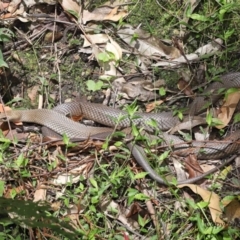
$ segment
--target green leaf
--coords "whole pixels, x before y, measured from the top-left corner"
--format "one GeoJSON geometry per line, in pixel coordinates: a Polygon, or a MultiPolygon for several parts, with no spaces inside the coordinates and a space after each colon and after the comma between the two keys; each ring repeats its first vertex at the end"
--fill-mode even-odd
{"type": "Polygon", "coordinates": [[[103,86],[103,82],[99,80],[99,81],[96,82],[92,80],[88,80],[86,83],[88,90],[91,91],[95,92],[96,91],[101,90],[102,86],[103,86]]]}
{"type": "Polygon", "coordinates": [[[117,147],[121,147],[123,144],[123,142],[119,141],[118,141],[113,144],[117,147]]]}
{"type": "Polygon", "coordinates": [[[1,180],[0,181],[0,196],[2,197],[4,192],[5,184],[5,182],[1,180]]]}
{"type": "Polygon", "coordinates": [[[134,33],[130,41],[130,45],[131,44],[139,38],[139,35],[136,33],[134,33]]]}
{"type": "Polygon", "coordinates": [[[95,213],[97,212],[95,206],[94,205],[90,205],[89,207],[89,211],[90,210],[95,213]]]}
{"type": "Polygon", "coordinates": [[[206,117],[206,121],[209,126],[211,126],[212,122],[212,114],[210,113],[208,113],[206,117]]]}
{"type": "Polygon", "coordinates": [[[112,53],[110,56],[110,54],[106,52],[102,52],[98,54],[97,57],[98,61],[100,61],[104,63],[111,61],[111,60],[115,58],[112,58],[112,53]]]}
{"type": "Polygon", "coordinates": [[[234,116],[234,123],[236,123],[240,122],[240,113],[236,113],[234,116]]]}
{"type": "Polygon", "coordinates": [[[138,192],[138,190],[130,188],[128,190],[128,196],[135,196],[138,192]]]}
{"type": "Polygon", "coordinates": [[[68,12],[72,15],[78,19],[79,19],[79,14],[75,11],[71,10],[67,10],[67,12],[68,12]]]}
{"type": "Polygon", "coordinates": [[[25,167],[28,163],[28,161],[24,156],[22,152],[18,157],[16,161],[17,166],[20,167],[25,167]]]}
{"type": "Polygon", "coordinates": [[[136,137],[140,134],[139,131],[139,130],[136,125],[132,125],[131,130],[132,128],[132,135],[136,137]]]}
{"type": "Polygon", "coordinates": [[[98,188],[99,190],[98,185],[95,179],[94,178],[90,178],[89,180],[94,187],[98,190],[98,188]]]}
{"type": "Polygon", "coordinates": [[[232,33],[235,33],[235,29],[231,29],[233,30],[228,30],[225,32],[224,33],[223,37],[225,41],[230,37],[234,34],[232,33]]]}
{"type": "Polygon", "coordinates": [[[7,67],[8,68],[9,67],[7,63],[4,61],[3,56],[1,49],[0,50],[0,67],[7,67]]]}
{"type": "Polygon", "coordinates": [[[165,96],[166,95],[166,91],[164,87],[161,87],[159,90],[160,97],[161,96],[165,96]]]}
{"type": "Polygon", "coordinates": [[[226,91],[225,96],[226,99],[226,96],[232,93],[239,92],[239,88],[230,88],[226,91]]]}
{"type": "Polygon", "coordinates": [[[140,179],[145,178],[146,174],[147,175],[149,174],[146,172],[142,172],[137,174],[134,176],[135,181],[136,179],[140,179]]]}
{"type": "Polygon", "coordinates": [[[63,136],[63,140],[64,144],[68,146],[68,145],[70,142],[70,140],[68,136],[64,133],[63,136]]]}
{"type": "Polygon", "coordinates": [[[95,196],[91,198],[91,202],[94,204],[98,203],[99,201],[99,197],[97,196],[95,196]]]}
{"type": "Polygon", "coordinates": [[[170,152],[171,151],[166,151],[160,155],[159,160],[162,161],[168,157],[170,152]]]}
{"type": "Polygon", "coordinates": [[[224,124],[220,119],[216,118],[212,118],[212,125],[210,126],[223,125],[224,124]]]}
{"type": "Polygon", "coordinates": [[[195,14],[192,14],[189,16],[191,19],[200,21],[205,22],[210,20],[210,19],[203,15],[198,14],[194,13],[195,14]]]}
{"type": "Polygon", "coordinates": [[[31,175],[31,174],[28,170],[24,169],[23,170],[22,169],[20,173],[22,177],[30,177],[31,175]]]}
{"type": "Polygon", "coordinates": [[[182,111],[178,111],[178,118],[181,120],[183,120],[183,112],[182,111]]]}
{"type": "Polygon", "coordinates": [[[173,116],[177,116],[181,121],[183,118],[183,112],[187,109],[175,109],[173,112],[173,116]]]}
{"type": "Polygon", "coordinates": [[[230,3],[228,4],[224,4],[221,8],[219,12],[219,20],[222,21],[223,21],[223,20],[225,13],[229,12],[231,9],[232,11],[233,5],[234,4],[230,3]]]}
{"type": "Polygon", "coordinates": [[[8,42],[15,36],[14,34],[10,29],[6,28],[0,28],[0,42],[8,42]]]}
{"type": "Polygon", "coordinates": [[[13,200],[17,194],[17,192],[15,188],[14,188],[10,190],[10,195],[13,200]]]}
{"type": "Polygon", "coordinates": [[[110,51],[108,51],[106,50],[107,55],[108,53],[109,59],[110,60],[115,60],[116,62],[116,57],[114,53],[110,51]]]}
{"type": "Polygon", "coordinates": [[[49,85],[48,81],[45,77],[41,77],[39,76],[38,78],[43,86],[45,86],[45,87],[49,85]]]}
{"type": "Polygon", "coordinates": [[[183,137],[185,141],[192,141],[192,135],[188,133],[182,132],[184,131],[179,131],[179,132],[183,137]]]}
{"type": "Polygon", "coordinates": [[[201,209],[205,208],[210,204],[207,202],[202,201],[198,203],[197,202],[197,206],[201,209]]]}
{"type": "Polygon", "coordinates": [[[138,216],[138,222],[141,227],[144,227],[146,223],[144,219],[142,218],[140,214],[138,216]]]}
{"type": "Polygon", "coordinates": [[[150,198],[144,194],[140,193],[139,193],[135,195],[135,199],[140,200],[149,200],[150,198]]]}
{"type": "MultiPolygon", "coordinates": [[[[186,15],[188,19],[191,15],[193,11],[192,12],[191,4],[188,4],[186,11],[186,15]]],[[[181,22],[180,24],[182,24],[181,22]]],[[[186,24],[187,24],[187,23],[186,22],[186,24]]]]}

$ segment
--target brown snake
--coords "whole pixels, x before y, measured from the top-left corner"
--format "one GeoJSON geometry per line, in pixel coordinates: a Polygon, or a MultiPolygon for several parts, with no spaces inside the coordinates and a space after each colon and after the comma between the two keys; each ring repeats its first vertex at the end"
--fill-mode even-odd
{"type": "MultiPolygon", "coordinates": [[[[156,121],[158,128],[164,131],[173,127],[180,122],[177,117],[173,117],[171,112],[153,113],[136,113],[139,117],[130,121],[126,112],[108,107],[100,104],[96,104],[85,102],[73,102],[59,105],[52,110],[45,109],[23,110],[14,110],[0,114],[0,120],[6,120],[6,116],[10,121],[17,122],[34,122],[46,126],[61,135],[65,133],[69,138],[76,138],[84,140],[91,138],[105,138],[113,132],[113,129],[116,125],[116,119],[119,119],[119,116],[127,116],[118,122],[118,128],[126,128],[133,124],[143,127],[150,132],[154,130],[146,123],[153,119],[156,121]],[[99,127],[90,127],[73,121],[65,116],[67,115],[82,115],[86,118],[113,128],[99,127]]],[[[176,136],[170,135],[166,133],[161,134],[167,146],[172,146],[174,153],[180,156],[186,156],[192,153],[197,154],[199,159],[218,159],[237,152],[240,146],[237,142],[240,138],[240,129],[227,138],[220,141],[200,142],[194,141],[187,143],[176,136]]],[[[215,82],[208,87],[205,92],[211,92],[211,101],[215,101],[219,98],[218,89],[223,88],[240,87],[240,72],[223,75],[221,81],[215,82]]],[[[137,161],[149,174],[153,179],[162,184],[167,185],[168,183],[161,178],[150,166],[145,155],[141,147],[128,143],[128,146],[137,161]]],[[[190,108],[190,114],[198,114],[206,102],[203,97],[196,97],[190,108]]],[[[204,177],[201,175],[199,177],[180,182],[181,184],[194,182],[199,180],[204,177]]]]}

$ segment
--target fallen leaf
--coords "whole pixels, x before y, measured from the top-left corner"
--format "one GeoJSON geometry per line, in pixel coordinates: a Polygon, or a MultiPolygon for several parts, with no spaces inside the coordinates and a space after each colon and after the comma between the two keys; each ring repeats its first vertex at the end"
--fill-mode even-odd
{"type": "Polygon", "coordinates": [[[83,47],[88,47],[92,45],[93,44],[104,44],[108,42],[109,38],[110,37],[106,34],[86,34],[86,36],[82,35],[81,36],[84,40],[83,47]]]}
{"type": "Polygon", "coordinates": [[[40,185],[36,191],[35,190],[33,202],[44,201],[46,200],[46,189],[42,188],[41,187],[40,185]]]}
{"type": "Polygon", "coordinates": [[[8,188],[5,194],[4,195],[5,198],[12,198],[12,195],[18,194],[24,191],[24,187],[23,186],[19,186],[15,188],[8,188]]]}
{"type": "Polygon", "coordinates": [[[118,7],[114,7],[116,8],[113,8],[111,12],[109,12],[109,14],[104,17],[104,20],[119,21],[119,20],[127,15],[126,11],[122,11],[118,12],[118,7]]]}
{"type": "Polygon", "coordinates": [[[1,12],[6,8],[8,7],[10,3],[7,3],[0,1],[0,10],[1,12]]]}
{"type": "MultiPolygon", "coordinates": [[[[9,132],[9,126],[8,122],[1,122],[0,128],[2,131],[5,137],[8,136],[9,132]]],[[[0,105],[0,113],[4,113],[4,109],[6,111],[11,111],[11,108],[7,106],[5,106],[1,104],[0,105]]],[[[14,125],[22,126],[21,125],[23,124],[20,122],[15,122],[14,125]]],[[[10,139],[12,139],[12,136],[9,136],[10,139]]],[[[13,129],[12,132],[14,131],[13,129]]],[[[20,139],[19,137],[18,139],[20,139]]]]}
{"type": "Polygon", "coordinates": [[[21,2],[21,0],[11,0],[11,1],[8,7],[8,11],[13,14],[17,9],[19,5],[21,2]]]}
{"type": "Polygon", "coordinates": [[[28,96],[31,101],[31,104],[34,106],[36,103],[37,97],[40,87],[39,85],[36,85],[32,87],[27,90],[28,96]]]}
{"type": "Polygon", "coordinates": [[[127,215],[126,214],[126,218],[132,217],[134,215],[142,211],[143,211],[143,210],[140,205],[136,202],[134,202],[131,206],[129,211],[127,215]]]}
{"type": "Polygon", "coordinates": [[[186,180],[186,174],[185,170],[184,170],[182,165],[179,161],[174,158],[173,159],[173,163],[175,170],[177,178],[178,181],[182,181],[186,180]]]}
{"type": "MultiPolygon", "coordinates": [[[[0,128],[2,131],[5,137],[9,132],[9,127],[7,122],[1,122],[0,128]]],[[[5,109],[5,111],[10,111],[11,109],[11,108],[7,106],[2,106],[4,105],[0,104],[0,113],[3,113],[5,109]]]]}
{"type": "Polygon", "coordinates": [[[0,19],[7,19],[12,17],[12,13],[7,13],[3,15],[0,17],[0,19]]]}
{"type": "Polygon", "coordinates": [[[106,51],[111,52],[113,55],[114,53],[115,59],[116,61],[120,60],[122,57],[122,50],[118,43],[115,41],[110,37],[109,38],[110,42],[107,43],[106,48],[105,46],[106,51]]]}
{"type": "Polygon", "coordinates": [[[181,54],[180,52],[177,48],[170,46],[165,45],[163,42],[147,33],[141,29],[135,29],[130,25],[125,25],[124,28],[120,29],[117,33],[123,41],[124,41],[139,52],[144,56],[153,57],[159,56],[159,57],[163,56],[167,58],[168,59],[173,59],[178,57],[182,55],[181,54]]]}
{"type": "Polygon", "coordinates": [[[83,15],[82,20],[84,24],[85,24],[90,21],[102,21],[107,20],[114,21],[118,21],[127,15],[127,12],[124,10],[119,10],[119,7],[112,8],[107,6],[103,6],[103,7],[98,8],[91,12],[90,12],[86,10],[83,11],[83,15]]]}
{"type": "Polygon", "coordinates": [[[240,218],[240,203],[238,199],[235,198],[228,201],[229,200],[225,201],[223,199],[222,203],[225,207],[224,210],[225,214],[224,214],[226,218],[227,218],[229,222],[232,221],[237,218],[240,218]]]}
{"type": "Polygon", "coordinates": [[[178,188],[188,187],[195,193],[201,196],[204,201],[209,203],[208,206],[208,207],[210,211],[213,222],[221,225],[222,226],[226,225],[225,224],[221,219],[220,217],[222,214],[222,210],[220,206],[220,199],[218,195],[213,192],[208,191],[196,185],[192,184],[181,184],[183,185],[178,185],[178,188]]]}
{"type": "Polygon", "coordinates": [[[189,87],[189,83],[182,78],[180,78],[177,85],[179,90],[183,92],[186,96],[192,97],[194,94],[190,86],[189,87]]]}
{"type": "MultiPolygon", "coordinates": [[[[184,122],[177,123],[176,126],[171,129],[170,134],[174,134],[176,132],[183,130],[192,130],[193,128],[193,127],[201,125],[206,124],[206,119],[202,117],[198,116],[194,116],[194,117],[187,119],[187,118],[182,121],[184,122]]],[[[205,140],[204,138],[203,140],[205,140]]]]}
{"type": "Polygon", "coordinates": [[[156,107],[157,106],[161,105],[164,101],[162,100],[157,100],[159,101],[155,101],[146,105],[146,111],[147,113],[153,111],[156,107]]]}
{"type": "Polygon", "coordinates": [[[185,167],[189,175],[189,179],[192,178],[196,177],[203,174],[203,171],[198,161],[197,160],[196,155],[192,154],[188,155],[185,159],[185,167]]]}
{"type": "Polygon", "coordinates": [[[72,0],[61,0],[59,1],[62,7],[65,11],[69,13],[70,12],[74,13],[75,15],[76,13],[76,17],[79,17],[80,16],[81,8],[77,2],[72,0]]]}
{"type": "Polygon", "coordinates": [[[57,202],[53,202],[51,205],[51,209],[54,211],[59,211],[61,207],[61,202],[59,201],[55,201],[57,202]]]}
{"type": "Polygon", "coordinates": [[[216,39],[215,38],[212,42],[205,45],[196,50],[194,53],[188,54],[184,56],[181,56],[172,60],[173,61],[167,60],[169,61],[164,61],[162,60],[154,64],[151,65],[153,66],[161,66],[176,67],[182,64],[187,62],[188,59],[188,62],[199,61],[202,56],[207,55],[209,56],[215,54],[221,49],[221,45],[223,44],[223,40],[219,38],[216,39]],[[186,59],[187,57],[187,61],[186,59]]]}
{"type": "Polygon", "coordinates": [[[240,99],[240,90],[238,90],[238,91],[227,94],[226,98],[224,103],[220,109],[220,113],[218,114],[218,118],[223,124],[216,126],[216,128],[221,129],[228,125],[232,117],[238,103],[240,99]]]}
{"type": "Polygon", "coordinates": [[[59,40],[63,37],[63,33],[55,31],[56,32],[47,32],[44,37],[44,42],[48,43],[55,42],[59,40]]]}

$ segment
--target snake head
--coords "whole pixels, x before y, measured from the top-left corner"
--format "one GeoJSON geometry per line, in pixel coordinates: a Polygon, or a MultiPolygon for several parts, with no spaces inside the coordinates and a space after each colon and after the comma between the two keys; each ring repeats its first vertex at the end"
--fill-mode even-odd
{"type": "Polygon", "coordinates": [[[19,122],[21,118],[21,113],[16,111],[6,111],[1,113],[0,114],[0,122],[5,122],[9,120],[9,121],[14,122],[19,122]]]}

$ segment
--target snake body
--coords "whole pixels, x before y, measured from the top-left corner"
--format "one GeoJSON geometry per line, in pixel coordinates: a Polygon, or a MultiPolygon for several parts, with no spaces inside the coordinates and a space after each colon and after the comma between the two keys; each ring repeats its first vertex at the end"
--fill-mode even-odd
{"type": "MultiPolygon", "coordinates": [[[[129,118],[126,112],[99,104],[84,102],[73,102],[59,105],[52,110],[44,109],[22,110],[14,110],[0,114],[0,119],[4,119],[7,117],[9,121],[18,122],[34,122],[45,126],[62,135],[65,133],[69,138],[87,139],[103,133],[106,136],[112,133],[117,121],[117,127],[122,129],[128,127],[132,124],[140,126],[151,132],[153,130],[148,123],[153,119],[157,123],[157,127],[164,131],[173,127],[179,122],[178,118],[173,116],[171,112],[153,113],[137,113],[137,117],[131,120],[129,118]],[[67,115],[83,115],[85,118],[90,119],[107,126],[111,128],[86,126],[83,124],[77,123],[65,116],[67,115]]],[[[201,143],[194,141],[189,144],[185,142],[176,136],[173,136],[163,132],[163,137],[168,146],[172,145],[175,153],[181,156],[186,156],[192,153],[198,154],[198,158],[211,159],[221,158],[234,153],[239,150],[239,144],[235,142],[240,138],[240,129],[228,138],[221,141],[201,143]]],[[[221,81],[215,82],[204,92],[210,92],[212,101],[216,101],[219,96],[218,90],[222,88],[240,87],[240,72],[223,75],[221,81]]],[[[139,147],[134,147],[131,142],[128,145],[139,164],[143,167],[144,170],[149,172],[151,177],[161,184],[167,184],[162,178],[157,175],[147,162],[146,157],[139,147]]],[[[190,108],[190,114],[195,114],[201,111],[206,101],[204,101],[204,97],[197,97],[193,102],[190,108]]],[[[182,183],[192,182],[188,180],[182,183]]]]}

